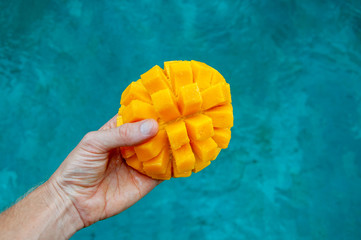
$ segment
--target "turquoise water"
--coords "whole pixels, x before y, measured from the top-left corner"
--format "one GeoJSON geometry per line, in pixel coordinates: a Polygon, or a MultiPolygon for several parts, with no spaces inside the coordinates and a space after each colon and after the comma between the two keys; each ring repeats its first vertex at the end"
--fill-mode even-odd
{"type": "Polygon", "coordinates": [[[235,120],[230,146],[205,170],[186,179],[177,179],[165,182],[131,208],[117,216],[103,221],[80,231],[72,239],[311,239],[361,239],[361,1],[316,0],[220,1],[104,1],[0,0],[0,208],[4,209],[31,188],[47,179],[87,131],[96,130],[117,112],[120,96],[125,87],[153,65],[176,59],[203,61],[219,70],[231,85],[234,106],[235,120]]]}

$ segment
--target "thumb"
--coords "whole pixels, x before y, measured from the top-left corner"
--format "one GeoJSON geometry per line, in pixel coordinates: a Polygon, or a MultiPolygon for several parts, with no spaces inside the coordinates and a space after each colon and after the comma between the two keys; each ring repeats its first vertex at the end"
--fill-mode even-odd
{"type": "Polygon", "coordinates": [[[150,119],[132,123],[128,123],[124,124],[119,127],[105,130],[101,130],[90,132],[84,136],[80,144],[84,149],[96,153],[105,153],[113,149],[118,147],[135,145],[140,143],[155,135],[158,130],[158,124],[154,119],[150,119]]]}

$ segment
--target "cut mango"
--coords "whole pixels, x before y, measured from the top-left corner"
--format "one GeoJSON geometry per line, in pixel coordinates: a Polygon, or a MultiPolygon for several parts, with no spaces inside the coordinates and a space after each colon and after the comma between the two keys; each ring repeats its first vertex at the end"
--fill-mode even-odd
{"type": "Polygon", "coordinates": [[[230,129],[233,125],[233,113],[230,86],[218,71],[203,62],[193,61],[172,61],[164,62],[164,70],[157,65],[142,75],[140,79],[130,84],[123,92],[117,118],[117,126],[150,118],[155,119],[159,126],[159,132],[152,138],[133,147],[121,147],[120,152],[128,165],[141,173],[154,179],[165,180],[174,177],[190,177],[192,172],[196,173],[208,166],[217,157],[221,150],[228,147],[231,136],[230,129]]]}
{"type": "Polygon", "coordinates": [[[210,165],[211,161],[203,161],[197,157],[194,159],[196,159],[195,166],[193,170],[194,173],[196,173],[202,170],[206,167],[210,165]]]}
{"type": "Polygon", "coordinates": [[[156,65],[157,66],[155,66],[145,73],[141,75],[141,80],[146,89],[148,90],[149,94],[152,94],[160,90],[164,89],[169,88],[167,77],[164,74],[163,69],[156,65]]]}
{"type": "Polygon", "coordinates": [[[169,180],[172,176],[172,162],[170,161],[169,160],[168,165],[166,171],[164,174],[148,173],[146,174],[149,176],[153,178],[153,179],[164,180],[169,180]]]}
{"type": "Polygon", "coordinates": [[[193,84],[189,84],[182,87],[179,91],[179,99],[178,101],[181,112],[183,116],[186,116],[200,111],[202,104],[202,97],[199,89],[197,84],[195,83],[193,84]]]}
{"type": "Polygon", "coordinates": [[[225,79],[224,78],[217,70],[213,69],[213,73],[211,83],[212,81],[212,85],[214,85],[218,83],[226,83],[225,79]]]}
{"type": "Polygon", "coordinates": [[[187,130],[184,121],[180,120],[169,124],[165,127],[165,129],[167,133],[169,141],[170,144],[172,149],[175,150],[179,148],[185,144],[189,143],[190,140],[189,139],[187,134],[187,130]]]}
{"type": "Polygon", "coordinates": [[[193,70],[194,82],[197,83],[198,86],[201,91],[209,87],[210,87],[213,73],[212,68],[211,68],[207,65],[201,62],[196,61],[192,60],[191,62],[192,70],[193,70]]]}
{"type": "Polygon", "coordinates": [[[178,92],[182,86],[187,85],[193,83],[193,75],[191,66],[190,62],[186,61],[178,61],[178,62],[171,63],[169,67],[170,75],[170,79],[172,86],[175,91],[176,95],[178,95],[178,92]]]}
{"type": "Polygon", "coordinates": [[[214,159],[214,157],[217,153],[217,149],[218,147],[216,143],[212,138],[208,138],[208,139],[200,141],[195,141],[191,142],[191,145],[193,150],[197,156],[197,157],[203,161],[210,161],[214,159]]]}
{"type": "Polygon", "coordinates": [[[216,151],[216,153],[212,159],[211,160],[211,161],[215,160],[221,151],[222,149],[218,147],[216,151]]]}
{"type": "Polygon", "coordinates": [[[162,118],[165,122],[175,119],[180,116],[180,111],[179,113],[178,107],[175,101],[175,96],[174,98],[173,94],[170,89],[167,88],[159,91],[151,95],[155,110],[157,111],[161,119],[162,118]]]}
{"type": "Polygon", "coordinates": [[[121,155],[122,153],[123,158],[129,158],[135,154],[134,147],[130,146],[126,146],[128,147],[120,147],[121,155]]]}
{"type": "Polygon", "coordinates": [[[190,144],[185,144],[180,148],[176,150],[173,150],[174,164],[173,168],[176,168],[179,173],[187,172],[192,170],[194,167],[195,161],[195,157],[194,155],[191,147],[190,144]]]}
{"type": "Polygon", "coordinates": [[[143,163],[143,168],[146,173],[155,174],[165,174],[167,169],[168,164],[170,160],[169,157],[169,148],[165,147],[164,147],[160,154],[152,159],[143,163]]]}
{"type": "Polygon", "coordinates": [[[227,148],[231,138],[231,133],[230,129],[226,128],[215,128],[214,131],[213,139],[217,144],[219,147],[224,149],[227,148]]]}
{"type": "Polygon", "coordinates": [[[126,158],[126,163],[133,168],[140,172],[144,174],[146,172],[143,169],[143,163],[140,161],[138,159],[136,155],[135,155],[131,157],[127,159],[126,158]]]}
{"type": "Polygon", "coordinates": [[[164,72],[169,79],[170,77],[170,65],[179,61],[167,61],[165,62],[164,63],[164,72]]]}
{"type": "Polygon", "coordinates": [[[123,105],[128,105],[132,100],[136,100],[136,99],[144,102],[151,103],[151,99],[150,96],[143,85],[139,82],[132,82],[125,90],[122,95],[120,104],[121,103],[123,105]]]}
{"type": "Polygon", "coordinates": [[[185,177],[189,177],[192,173],[192,170],[184,172],[179,172],[177,168],[175,167],[176,165],[175,166],[175,161],[173,158],[173,165],[172,169],[173,175],[175,178],[185,177]]]}
{"type": "Polygon", "coordinates": [[[118,111],[118,116],[121,117],[123,112],[125,108],[125,105],[121,105],[121,106],[118,111]]]}
{"type": "Polygon", "coordinates": [[[212,86],[205,90],[201,93],[203,100],[202,109],[209,109],[213,107],[227,103],[230,99],[228,95],[228,90],[224,83],[216,83],[218,84],[212,86]]]}
{"type": "Polygon", "coordinates": [[[124,123],[128,123],[142,120],[150,118],[157,119],[158,117],[156,112],[153,106],[147,103],[143,102],[139,100],[133,100],[130,104],[126,106],[124,110],[122,115],[124,123]]]}
{"type": "Polygon", "coordinates": [[[160,153],[163,148],[168,146],[167,136],[164,130],[159,130],[159,131],[156,136],[155,136],[149,140],[141,144],[134,147],[135,152],[138,157],[139,160],[143,162],[151,159],[155,157],[160,153]]]}
{"type": "Polygon", "coordinates": [[[121,126],[123,124],[123,120],[122,116],[119,116],[118,114],[116,121],[117,119],[117,127],[121,126]]]}
{"type": "Polygon", "coordinates": [[[195,141],[204,140],[214,135],[214,132],[211,118],[202,114],[198,114],[196,115],[185,119],[186,126],[188,131],[188,134],[190,139],[195,141]]]}
{"type": "Polygon", "coordinates": [[[205,112],[205,114],[211,118],[212,120],[213,126],[217,128],[231,128],[233,125],[233,109],[231,105],[227,104],[222,106],[216,107],[205,112]]]}

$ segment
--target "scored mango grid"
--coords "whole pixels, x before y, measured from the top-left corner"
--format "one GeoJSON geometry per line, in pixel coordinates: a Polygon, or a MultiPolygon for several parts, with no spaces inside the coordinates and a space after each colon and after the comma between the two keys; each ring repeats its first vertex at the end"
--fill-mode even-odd
{"type": "MultiPolygon", "coordinates": [[[[179,102],[175,99],[175,105],[178,109],[181,114],[180,116],[174,119],[168,121],[164,121],[161,117],[160,119],[158,113],[159,130],[165,130],[167,125],[168,126],[173,123],[181,121],[185,123],[186,119],[189,119],[200,114],[207,116],[205,112],[214,108],[208,109],[203,109],[200,106],[200,110],[194,113],[184,116],[179,109],[180,109],[179,102]]],[[[173,164],[177,164],[176,163],[173,158],[173,150],[168,141],[169,151],[170,149],[168,168],[170,167],[172,170],[171,176],[176,177],[185,177],[190,176],[192,171],[197,172],[201,170],[210,164],[210,161],[204,163],[200,168],[195,171],[194,166],[192,170],[187,172],[181,173],[177,173],[177,176],[175,176],[174,168],[173,164]]],[[[173,95],[177,98],[179,87],[175,89],[169,79],[171,77],[166,73],[164,74],[167,78],[168,89],[170,89],[173,95]]],[[[193,144],[192,140],[189,136],[189,128],[185,127],[185,133],[189,140],[187,144],[193,144]]],[[[192,82],[188,84],[196,84],[199,89],[198,84],[195,80],[195,76],[193,74],[193,68],[192,70],[192,82]]],[[[149,175],[143,171],[141,171],[151,177],[155,178],[162,179],[162,176],[155,176],[149,175]]],[[[218,152],[214,154],[214,158],[210,160],[214,160],[218,154],[221,148],[217,146],[218,152]]],[[[229,101],[216,106],[214,107],[230,104],[230,98],[229,101]]],[[[135,168],[140,167],[139,171],[143,169],[142,163],[138,166],[132,166],[135,168]]],[[[214,85],[218,83],[211,82],[211,79],[209,79],[210,85],[214,85]]],[[[194,150],[192,146],[192,151],[196,159],[197,157],[194,150]]],[[[140,80],[136,81],[143,86],[144,86],[140,80]]],[[[210,135],[208,139],[214,140],[211,138],[214,135],[210,135]]],[[[165,179],[169,179],[169,176],[166,176],[165,179]]],[[[132,158],[127,156],[123,156],[126,158],[132,158]]],[[[153,101],[150,102],[150,104],[153,105],[153,101]]],[[[214,128],[213,124],[211,122],[212,126],[210,127],[214,128]]],[[[202,102],[203,98],[201,94],[202,102]]],[[[129,102],[127,105],[131,104],[129,102]]],[[[185,145],[183,144],[181,148],[185,145]]],[[[177,151],[178,148],[174,150],[177,151]]],[[[163,150],[159,153],[161,154],[163,150]]],[[[226,84],[225,79],[224,82],[226,84]]],[[[215,71],[217,70],[212,69],[215,71]]]]}

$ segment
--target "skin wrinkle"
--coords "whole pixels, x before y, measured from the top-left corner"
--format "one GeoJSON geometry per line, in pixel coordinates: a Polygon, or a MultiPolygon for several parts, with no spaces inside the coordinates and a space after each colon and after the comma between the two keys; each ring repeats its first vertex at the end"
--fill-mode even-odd
{"type": "MultiPolygon", "coordinates": [[[[79,217],[83,224],[84,227],[85,225],[85,223],[83,218],[78,209],[74,203],[72,198],[70,197],[68,197],[68,198],[73,205],[75,209],[78,214],[79,217]]],[[[60,191],[64,191],[59,183],[55,181],[54,184],[55,184],[59,187],[58,188],[55,186],[51,184],[49,185],[51,185],[57,190],[53,192],[56,192],[59,196],[60,197],[62,196],[60,195],[58,190],[56,189],[60,189],[60,191]]],[[[67,196],[66,193],[65,196],[67,196]]]]}

